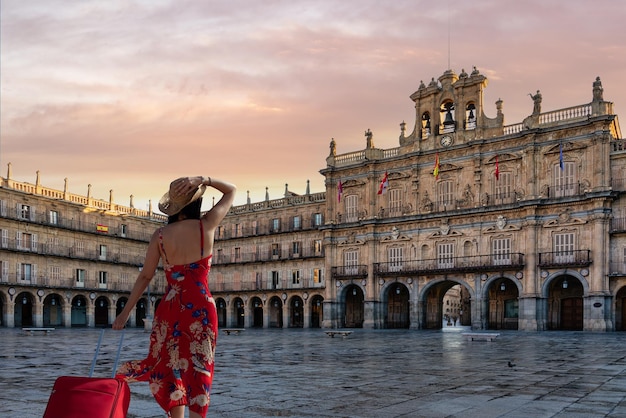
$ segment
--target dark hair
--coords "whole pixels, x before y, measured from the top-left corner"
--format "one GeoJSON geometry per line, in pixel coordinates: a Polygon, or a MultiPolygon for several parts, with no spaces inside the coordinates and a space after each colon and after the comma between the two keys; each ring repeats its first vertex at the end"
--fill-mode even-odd
{"type": "Polygon", "coordinates": [[[168,224],[170,224],[180,220],[187,219],[200,219],[201,211],[202,198],[198,198],[198,199],[192,202],[187,205],[179,212],[173,215],[168,216],[168,224]]]}

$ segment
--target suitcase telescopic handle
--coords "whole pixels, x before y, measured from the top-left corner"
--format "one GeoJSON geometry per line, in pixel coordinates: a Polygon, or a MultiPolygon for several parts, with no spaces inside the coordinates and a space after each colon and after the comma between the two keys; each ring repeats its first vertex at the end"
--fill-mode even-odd
{"type": "MultiPolygon", "coordinates": [[[[102,329],[99,338],[94,356],[92,362],[90,370],[89,377],[92,377],[94,372],[97,358],[98,357],[102,341],[105,331],[106,330],[102,329]]],[[[122,330],[119,343],[117,352],[113,368],[111,377],[114,378],[116,372],[120,357],[122,345],[123,343],[125,330],[122,330]]]]}

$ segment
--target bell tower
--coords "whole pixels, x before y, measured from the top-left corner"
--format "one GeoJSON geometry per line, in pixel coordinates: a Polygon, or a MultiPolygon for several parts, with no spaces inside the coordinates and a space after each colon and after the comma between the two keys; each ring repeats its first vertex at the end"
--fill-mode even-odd
{"type": "Polygon", "coordinates": [[[416,120],[413,131],[409,136],[400,135],[400,146],[410,145],[419,150],[435,150],[465,143],[488,136],[503,134],[504,119],[501,110],[501,100],[498,104],[496,118],[488,118],[484,113],[483,91],[489,81],[474,67],[470,75],[463,70],[459,76],[451,70],[445,71],[437,80],[433,77],[427,86],[421,81],[419,88],[410,97],[415,104],[416,120]]]}

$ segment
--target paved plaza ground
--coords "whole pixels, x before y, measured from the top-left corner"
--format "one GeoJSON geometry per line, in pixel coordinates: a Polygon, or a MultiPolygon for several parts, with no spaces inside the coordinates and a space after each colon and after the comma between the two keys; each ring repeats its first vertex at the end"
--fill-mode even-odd
{"type": "MultiPolygon", "coordinates": [[[[384,330],[355,330],[350,336],[329,338],[321,329],[249,329],[239,335],[219,335],[215,374],[209,416],[222,417],[517,417],[626,417],[626,333],[545,332],[537,333],[504,331],[496,341],[467,341],[461,334],[463,328],[450,328],[440,331],[384,330]]],[[[58,329],[49,334],[27,335],[17,329],[0,329],[0,417],[41,418],[54,380],[60,375],[87,375],[100,330],[88,329],[58,329]]],[[[129,417],[165,417],[153,400],[145,383],[133,383],[129,417]]],[[[148,334],[138,329],[126,330],[122,360],[143,358],[147,352],[148,334]]],[[[107,329],[96,374],[105,377],[112,366],[119,333],[107,329]]]]}

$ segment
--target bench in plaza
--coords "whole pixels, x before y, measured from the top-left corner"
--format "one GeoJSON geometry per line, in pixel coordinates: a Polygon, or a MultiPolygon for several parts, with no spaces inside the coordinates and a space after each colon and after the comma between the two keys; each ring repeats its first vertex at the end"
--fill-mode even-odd
{"type": "Polygon", "coordinates": [[[497,333],[473,332],[465,332],[461,334],[469,340],[467,341],[482,340],[489,341],[493,341],[501,334],[497,333]]]}
{"type": "Polygon", "coordinates": [[[27,328],[22,328],[22,332],[23,330],[24,332],[32,335],[33,334],[36,332],[44,332],[47,334],[55,330],[55,328],[34,327],[25,327],[27,328]]]}
{"type": "Polygon", "coordinates": [[[335,335],[340,335],[343,337],[349,336],[352,332],[353,331],[351,331],[332,330],[328,331],[325,331],[326,334],[332,338],[334,338],[335,335]]]}
{"type": "Polygon", "coordinates": [[[226,334],[229,335],[232,333],[236,334],[237,335],[241,332],[242,332],[246,329],[240,328],[225,328],[221,330],[226,334]]]}

